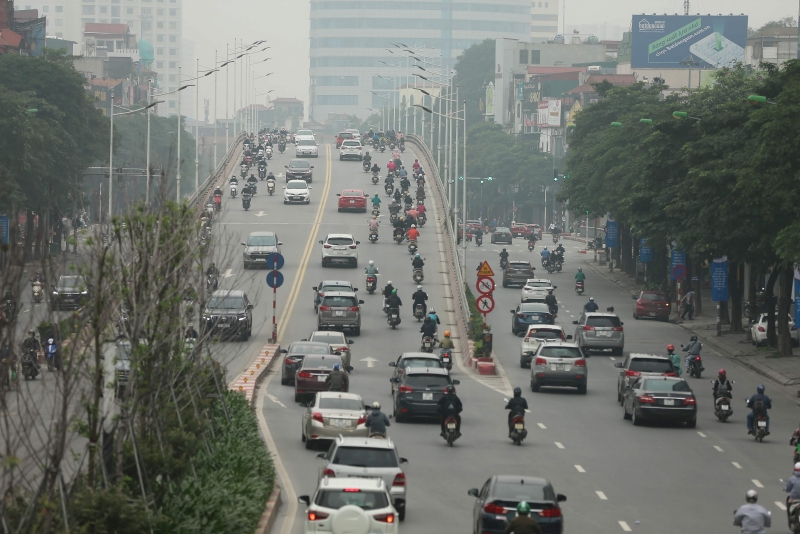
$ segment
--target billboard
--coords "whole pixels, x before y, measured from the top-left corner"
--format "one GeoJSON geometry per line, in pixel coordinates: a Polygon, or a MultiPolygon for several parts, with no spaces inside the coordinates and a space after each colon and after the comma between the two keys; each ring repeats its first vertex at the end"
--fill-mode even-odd
{"type": "Polygon", "coordinates": [[[548,101],[541,101],[538,103],[537,114],[537,126],[540,128],[547,127],[548,115],[548,101]]]}
{"type": "Polygon", "coordinates": [[[730,66],[737,62],[744,62],[748,20],[748,16],[680,16],[634,15],[632,21],[632,33],[631,68],[714,68],[730,66]]]}

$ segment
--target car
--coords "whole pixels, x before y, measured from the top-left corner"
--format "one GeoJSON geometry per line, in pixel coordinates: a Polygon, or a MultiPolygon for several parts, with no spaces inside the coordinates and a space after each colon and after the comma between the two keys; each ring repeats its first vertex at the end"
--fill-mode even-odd
{"type": "Polygon", "coordinates": [[[342,264],[346,264],[354,267],[358,267],[358,258],[357,245],[361,243],[355,240],[351,234],[328,234],[325,239],[318,242],[323,246],[322,251],[322,266],[327,267],[331,265],[342,264]]]}
{"type": "Polygon", "coordinates": [[[509,261],[507,266],[502,275],[502,284],[505,289],[511,285],[521,285],[524,287],[528,280],[533,277],[535,268],[527,261],[509,261]]]}
{"type": "Polygon", "coordinates": [[[511,226],[510,230],[512,234],[512,237],[520,237],[527,238],[532,231],[530,225],[523,223],[516,223],[511,226]]]}
{"type": "Polygon", "coordinates": [[[539,345],[538,349],[533,358],[530,383],[532,392],[538,392],[542,386],[565,386],[576,387],[579,394],[586,394],[588,377],[588,370],[584,354],[576,344],[557,341],[545,341],[539,345]]]}
{"type": "MultiPolygon", "coordinates": [[[[423,352],[407,352],[400,355],[397,360],[389,363],[389,366],[394,368],[391,378],[402,378],[406,369],[429,368],[434,368],[443,369],[444,366],[438,354],[423,352]]],[[[391,387],[391,393],[394,394],[396,388],[395,383],[390,381],[391,387]]]]}
{"type": "Polygon", "coordinates": [[[619,317],[610,312],[587,312],[583,311],[578,321],[572,321],[577,326],[574,338],[586,355],[592,350],[610,350],[612,355],[622,355],[624,348],[624,332],[623,327],[624,323],[620,321],[619,317]]]}
{"type": "Polygon", "coordinates": [[[314,134],[312,130],[308,129],[298,129],[296,133],[296,138],[301,137],[314,137],[314,134]]]}
{"type": "Polygon", "coordinates": [[[338,204],[338,213],[347,210],[352,210],[367,213],[367,201],[368,195],[361,190],[353,189],[346,189],[336,195],[339,197],[338,204]]]}
{"type": "Polygon", "coordinates": [[[496,227],[494,231],[491,234],[490,242],[494,244],[502,242],[512,244],[513,239],[511,231],[508,227],[496,227]]]}
{"type": "Polygon", "coordinates": [[[243,253],[243,263],[244,269],[248,269],[253,265],[266,265],[268,256],[272,254],[280,254],[280,248],[282,244],[279,240],[275,232],[269,231],[260,231],[256,232],[251,232],[248,237],[246,242],[240,243],[245,247],[243,253]]]}
{"type": "Polygon", "coordinates": [[[350,140],[354,139],[354,137],[353,133],[344,131],[346,132],[340,132],[336,137],[336,148],[338,149],[341,145],[344,140],[350,140]]]}
{"type": "Polygon", "coordinates": [[[468,494],[476,499],[473,506],[473,534],[503,534],[507,525],[507,516],[510,511],[516,517],[516,506],[523,501],[527,502],[531,509],[530,515],[539,525],[544,534],[561,534],[563,530],[563,515],[559,503],[567,500],[564,495],[556,494],[551,483],[545,478],[514,474],[516,475],[495,475],[488,479],[480,490],[476,488],[468,490],[468,494]]]}
{"type": "Polygon", "coordinates": [[[353,134],[353,139],[358,140],[362,139],[361,138],[361,133],[357,130],[359,129],[347,129],[343,131],[353,134]]]}
{"type": "Polygon", "coordinates": [[[352,352],[350,347],[355,341],[348,340],[342,332],[332,331],[315,331],[309,336],[308,341],[315,342],[328,343],[332,351],[339,354],[345,366],[350,368],[352,360],[352,352]]]}
{"type": "Polygon", "coordinates": [[[361,310],[360,305],[365,302],[357,298],[355,293],[351,292],[337,291],[329,291],[324,295],[318,308],[317,321],[317,326],[318,330],[334,329],[341,330],[349,330],[356,336],[360,335],[361,323],[361,310]]]}
{"type": "Polygon", "coordinates": [[[392,438],[383,439],[373,438],[357,438],[340,436],[335,439],[327,452],[317,454],[317,458],[325,462],[325,466],[321,473],[320,479],[328,477],[339,479],[382,479],[389,491],[393,506],[397,510],[400,522],[405,519],[408,493],[407,479],[402,465],[408,462],[405,458],[400,457],[392,438]]]}
{"type": "Polygon", "coordinates": [[[349,378],[346,373],[351,369],[344,365],[341,356],[337,355],[326,355],[310,354],[305,357],[295,373],[295,393],[294,397],[296,402],[300,402],[305,399],[309,398],[320,391],[328,391],[329,386],[325,381],[335,365],[338,364],[346,371],[343,389],[345,393],[349,391],[349,378]]]}
{"type": "Polygon", "coordinates": [[[315,139],[302,138],[296,140],[296,156],[297,158],[305,156],[308,157],[318,157],[318,145],[315,139]]]}
{"type": "Polygon", "coordinates": [[[310,190],[311,188],[305,180],[290,180],[284,187],[284,197],[283,204],[299,203],[310,204],[310,190]]]}
{"type": "Polygon", "coordinates": [[[615,364],[616,368],[620,369],[617,381],[617,401],[622,403],[624,396],[629,389],[633,381],[642,376],[677,376],[676,371],[673,366],[670,358],[659,355],[632,353],[627,356],[623,362],[619,362],[615,364]]]}
{"type": "Polygon", "coordinates": [[[319,303],[320,303],[322,298],[327,291],[347,291],[355,293],[359,289],[354,287],[351,282],[342,280],[324,280],[317,285],[312,287],[314,294],[314,310],[317,311],[319,303]]]}
{"type": "Polygon", "coordinates": [[[303,341],[291,343],[287,349],[281,349],[280,352],[284,355],[283,358],[281,374],[281,385],[293,384],[295,379],[295,374],[305,357],[309,354],[333,354],[335,353],[330,344],[323,342],[314,342],[303,341]]]}
{"type": "Polygon", "coordinates": [[[344,140],[341,144],[339,157],[340,161],[348,158],[352,159],[363,160],[363,148],[360,141],[354,139],[350,140],[344,140]]]}
{"type": "Polygon", "coordinates": [[[363,532],[386,534],[398,534],[399,515],[392,504],[392,499],[383,480],[371,478],[358,479],[348,478],[343,479],[324,477],[319,484],[312,498],[307,495],[298,496],[298,501],[306,505],[305,520],[303,534],[328,533],[340,531],[334,529],[334,524],[356,525],[363,526],[363,532]]]}
{"type": "Polygon", "coordinates": [[[558,340],[563,341],[572,340],[572,335],[566,335],[561,326],[549,325],[530,325],[524,333],[520,332],[518,335],[523,337],[521,344],[520,363],[521,368],[530,367],[533,356],[543,342],[544,343],[558,340]]]}
{"type": "Polygon", "coordinates": [[[623,402],[624,418],[631,419],[634,425],[639,426],[646,420],[657,420],[673,422],[685,422],[688,428],[696,428],[697,403],[689,384],[682,378],[666,376],[662,377],[642,376],[636,379],[624,396],[623,402]]]}
{"type": "Polygon", "coordinates": [[[553,285],[551,281],[546,279],[539,279],[533,278],[525,281],[524,285],[521,291],[521,302],[544,302],[549,290],[554,290],[558,287],[553,285]]]}
{"type": "Polygon", "coordinates": [[[289,164],[285,166],[286,171],[285,173],[287,185],[291,179],[299,179],[304,180],[308,183],[312,183],[313,179],[313,172],[314,166],[310,164],[307,160],[296,159],[292,159],[289,164]]]}
{"type": "Polygon", "coordinates": [[[666,293],[660,291],[642,290],[638,297],[633,296],[636,301],[634,306],[633,315],[634,319],[638,320],[644,317],[656,318],[662,321],[668,321],[671,311],[669,299],[666,293]]]}
{"type": "Polygon", "coordinates": [[[421,416],[432,417],[437,416],[437,404],[448,385],[457,385],[461,382],[452,379],[446,369],[429,368],[407,368],[402,377],[389,379],[395,386],[393,397],[393,409],[395,421],[402,422],[413,416],[421,416]]]}
{"type": "Polygon", "coordinates": [[[252,333],[252,311],[253,307],[244,291],[238,290],[215,290],[203,309],[201,325],[204,335],[227,337],[238,337],[242,341],[246,341],[252,333]]]}
{"type": "Polygon", "coordinates": [[[309,402],[303,403],[305,408],[302,418],[302,432],[301,439],[305,444],[306,448],[311,449],[315,441],[333,439],[340,435],[354,437],[368,437],[369,431],[365,425],[367,414],[361,396],[356,394],[334,391],[323,391],[317,393],[309,402]]]}
{"type": "Polygon", "coordinates": [[[92,288],[84,276],[80,275],[61,275],[57,283],[53,286],[50,298],[53,310],[61,310],[65,308],[79,309],[87,303],[91,298],[91,292],[92,288]]]}
{"type": "Polygon", "coordinates": [[[514,309],[510,310],[512,317],[511,331],[515,336],[520,332],[527,331],[530,325],[553,325],[555,320],[554,316],[550,311],[548,305],[541,303],[521,303],[514,309]]]}
{"type": "MultiPolygon", "coordinates": [[[[752,343],[756,346],[766,345],[767,339],[768,315],[762,312],[758,317],[754,323],[750,325],[752,343]]],[[[800,330],[797,329],[791,314],[788,318],[788,323],[790,331],[791,342],[793,346],[798,346],[800,343],[800,330]]]]}
{"type": "Polygon", "coordinates": [[[470,232],[475,233],[479,232],[480,230],[482,234],[482,227],[480,221],[476,220],[467,220],[466,223],[467,228],[470,232]]]}

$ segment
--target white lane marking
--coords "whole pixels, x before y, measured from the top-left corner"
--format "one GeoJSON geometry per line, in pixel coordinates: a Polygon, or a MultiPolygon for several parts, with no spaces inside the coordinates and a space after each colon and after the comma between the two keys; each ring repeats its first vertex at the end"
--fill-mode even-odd
{"type": "Polygon", "coordinates": [[[224,273],[220,275],[223,278],[227,278],[233,276],[233,272],[232,269],[227,269],[224,273]]]}
{"type": "Polygon", "coordinates": [[[775,501],[774,503],[780,510],[785,511],[786,511],[786,507],[785,504],[779,501],[775,501]]]}
{"type": "Polygon", "coordinates": [[[546,429],[546,426],[545,425],[541,423],[537,423],[538,426],[542,429],[546,429]]]}
{"type": "Polygon", "coordinates": [[[368,358],[366,358],[359,360],[363,362],[367,362],[368,369],[374,367],[375,362],[379,361],[371,357],[366,357],[368,358]]]}
{"type": "Polygon", "coordinates": [[[611,362],[612,361],[615,361],[615,358],[614,357],[610,357],[611,362]]]}
{"type": "Polygon", "coordinates": [[[621,527],[623,531],[627,532],[631,532],[632,530],[628,524],[624,521],[620,521],[618,522],[621,527]]]}
{"type": "Polygon", "coordinates": [[[764,486],[759,480],[753,479],[751,480],[756,487],[760,488],[764,488],[764,486]]]}
{"type": "Polygon", "coordinates": [[[706,438],[707,436],[703,433],[698,431],[697,434],[701,437],[706,438]]]}
{"type": "Polygon", "coordinates": [[[563,444],[559,442],[555,442],[555,445],[560,449],[565,449],[565,448],[563,444]]]}
{"type": "Polygon", "coordinates": [[[264,211],[260,211],[254,216],[261,217],[266,215],[264,211]]]}
{"type": "Polygon", "coordinates": [[[732,462],[732,464],[735,468],[740,469],[742,469],[741,465],[737,462],[732,462]]]}
{"type": "Polygon", "coordinates": [[[596,491],[596,493],[601,500],[608,500],[605,494],[601,491],[596,491]]]}
{"type": "Polygon", "coordinates": [[[530,409],[525,409],[525,411],[524,409],[525,413],[532,413],[530,409]]]}
{"type": "Polygon", "coordinates": [[[574,318],[575,316],[571,314],[570,317],[574,318]]]}
{"type": "Polygon", "coordinates": [[[30,311],[30,309],[25,309],[27,310],[23,310],[23,313],[26,313],[30,311]]]}
{"type": "Polygon", "coordinates": [[[583,467],[579,465],[575,465],[576,470],[580,473],[584,473],[586,472],[584,468],[583,467]]]}
{"type": "Polygon", "coordinates": [[[282,403],[274,396],[270,394],[266,394],[267,397],[274,403],[276,403],[280,405],[281,407],[286,408],[286,406],[282,403]]]}
{"type": "Polygon", "coordinates": [[[714,447],[717,451],[722,452],[724,452],[722,448],[716,445],[714,447]]]}

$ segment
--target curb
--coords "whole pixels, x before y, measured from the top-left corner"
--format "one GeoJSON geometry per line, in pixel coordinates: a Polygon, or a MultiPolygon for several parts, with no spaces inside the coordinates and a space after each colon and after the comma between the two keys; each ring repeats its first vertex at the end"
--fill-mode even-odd
{"type": "Polygon", "coordinates": [[[255,534],[269,534],[277,519],[277,511],[280,507],[282,503],[281,496],[281,489],[278,477],[276,476],[274,480],[274,486],[271,494],[268,500],[264,511],[259,521],[255,534]]]}
{"type": "Polygon", "coordinates": [[[255,395],[255,391],[259,383],[271,366],[272,362],[278,359],[275,355],[279,354],[280,348],[280,344],[266,344],[253,359],[248,367],[233,380],[229,384],[229,389],[240,392],[244,394],[251,408],[254,408],[255,395]]]}
{"type": "Polygon", "coordinates": [[[782,386],[788,386],[800,383],[800,379],[790,379],[776,371],[761,366],[749,361],[746,356],[734,356],[733,358],[739,363],[751,370],[773,381],[782,386]]]}

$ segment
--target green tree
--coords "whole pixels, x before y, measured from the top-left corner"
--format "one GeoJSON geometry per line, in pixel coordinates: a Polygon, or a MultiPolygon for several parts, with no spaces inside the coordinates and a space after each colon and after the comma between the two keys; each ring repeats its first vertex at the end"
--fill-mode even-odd
{"type": "Polygon", "coordinates": [[[467,111],[467,124],[474,124],[483,120],[483,112],[480,108],[480,103],[485,97],[485,88],[488,83],[494,81],[495,39],[486,39],[480,43],[473,45],[464,51],[459,57],[454,67],[457,73],[453,83],[459,87],[459,101],[466,101],[467,111]]]}

